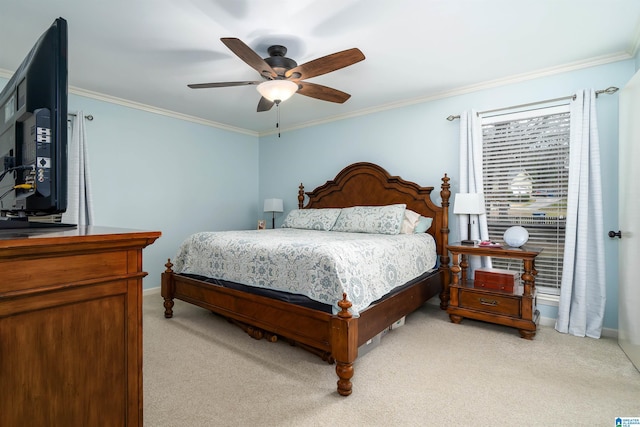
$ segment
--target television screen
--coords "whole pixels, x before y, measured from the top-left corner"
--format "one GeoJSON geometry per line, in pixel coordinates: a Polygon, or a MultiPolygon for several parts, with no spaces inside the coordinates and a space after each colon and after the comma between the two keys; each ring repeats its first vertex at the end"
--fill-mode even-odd
{"type": "MultiPolygon", "coordinates": [[[[39,38],[0,94],[0,228],[7,222],[15,220],[25,222],[31,217],[65,212],[67,203],[67,22],[62,18],[58,18],[39,38]]],[[[23,42],[19,40],[12,43],[23,42]]]]}

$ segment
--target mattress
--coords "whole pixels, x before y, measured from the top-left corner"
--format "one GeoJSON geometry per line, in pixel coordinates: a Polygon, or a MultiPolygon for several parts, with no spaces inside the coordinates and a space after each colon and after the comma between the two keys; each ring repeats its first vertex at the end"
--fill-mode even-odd
{"type": "Polygon", "coordinates": [[[174,261],[174,271],[179,274],[197,275],[259,288],[301,295],[319,303],[331,306],[334,313],[339,311],[337,304],[344,292],[353,305],[351,311],[354,316],[395,289],[435,268],[437,258],[435,240],[428,233],[389,235],[309,230],[284,228],[272,230],[253,230],[210,232],[199,232],[188,237],[180,247],[174,261]]]}

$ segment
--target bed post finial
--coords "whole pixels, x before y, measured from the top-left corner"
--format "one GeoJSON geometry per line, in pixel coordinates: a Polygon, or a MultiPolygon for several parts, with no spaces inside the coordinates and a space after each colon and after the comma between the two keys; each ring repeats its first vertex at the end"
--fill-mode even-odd
{"type": "Polygon", "coordinates": [[[298,208],[301,209],[303,208],[304,196],[304,187],[302,183],[301,183],[299,187],[298,196],[298,208]]]}
{"type": "Polygon", "coordinates": [[[347,294],[343,292],[343,296],[342,300],[337,303],[338,305],[341,309],[337,314],[340,318],[351,318],[352,314],[347,310],[352,307],[352,303],[347,299],[347,294]]]}
{"type": "Polygon", "coordinates": [[[442,192],[441,190],[442,205],[447,207],[448,209],[450,196],[451,195],[449,182],[450,180],[446,173],[445,173],[442,179],[441,179],[443,183],[441,184],[442,192]]]}
{"type": "Polygon", "coordinates": [[[170,258],[168,258],[168,260],[166,264],[165,265],[166,269],[165,272],[168,273],[172,273],[173,271],[172,269],[173,265],[170,260],[170,258]]]}

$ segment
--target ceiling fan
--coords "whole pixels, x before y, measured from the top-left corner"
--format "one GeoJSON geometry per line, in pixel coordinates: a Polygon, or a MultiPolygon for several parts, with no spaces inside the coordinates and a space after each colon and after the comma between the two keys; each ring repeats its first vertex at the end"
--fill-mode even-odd
{"type": "Polygon", "coordinates": [[[354,48],[334,53],[299,65],[292,59],[285,57],[288,48],[280,45],[273,45],[268,48],[269,57],[263,59],[253,50],[238,38],[221,38],[222,42],[236,55],[259,73],[264,80],[192,84],[187,86],[194,89],[251,85],[255,85],[262,96],[257,107],[258,112],[270,110],[274,104],[278,104],[296,93],[321,100],[338,103],[344,103],[351,95],[333,88],[304,81],[307,79],[328,73],[349,66],[365,59],[363,54],[359,49],[354,48]]]}

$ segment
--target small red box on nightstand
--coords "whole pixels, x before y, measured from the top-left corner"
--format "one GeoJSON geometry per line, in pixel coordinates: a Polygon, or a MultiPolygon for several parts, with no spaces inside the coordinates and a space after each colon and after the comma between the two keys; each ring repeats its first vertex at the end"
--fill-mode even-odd
{"type": "Polygon", "coordinates": [[[518,272],[508,270],[491,268],[481,268],[475,270],[474,277],[474,286],[477,288],[481,288],[506,291],[507,292],[513,292],[514,286],[519,283],[518,272]]]}

